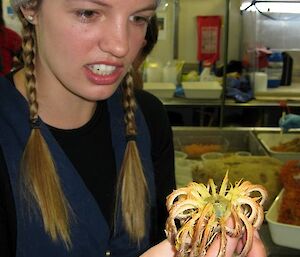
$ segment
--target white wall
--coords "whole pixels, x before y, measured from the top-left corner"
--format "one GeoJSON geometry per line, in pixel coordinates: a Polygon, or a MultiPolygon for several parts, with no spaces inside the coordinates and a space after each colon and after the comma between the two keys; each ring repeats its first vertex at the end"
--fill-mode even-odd
{"type": "MultiPolygon", "coordinates": [[[[179,47],[178,51],[179,59],[185,60],[187,62],[197,62],[197,30],[196,17],[200,15],[217,15],[222,16],[224,21],[226,2],[225,0],[180,0],[179,25],[179,47]]],[[[241,16],[239,10],[240,4],[240,0],[231,0],[230,3],[229,30],[229,47],[228,60],[233,60],[231,59],[240,60],[240,46],[241,24],[241,16]]],[[[150,57],[159,58],[164,61],[164,62],[173,58],[173,19],[168,22],[172,25],[166,28],[169,30],[167,39],[159,41],[150,57]]],[[[168,13],[167,16],[172,18],[174,1],[172,0],[168,0],[170,5],[166,12],[168,13]]],[[[223,55],[223,45],[224,23],[223,21],[221,32],[221,58],[220,62],[222,63],[223,55]]]]}
{"type": "Polygon", "coordinates": [[[16,15],[12,15],[8,14],[8,9],[10,5],[9,0],[3,0],[3,16],[7,27],[8,27],[14,30],[20,34],[21,32],[21,25],[16,15]]]}

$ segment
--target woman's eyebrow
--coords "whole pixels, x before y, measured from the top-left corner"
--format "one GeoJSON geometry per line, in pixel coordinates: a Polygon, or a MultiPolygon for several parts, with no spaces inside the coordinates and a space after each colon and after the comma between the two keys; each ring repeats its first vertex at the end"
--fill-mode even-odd
{"type": "Polygon", "coordinates": [[[149,11],[155,11],[157,7],[156,4],[151,4],[149,5],[137,10],[136,12],[149,11]]]}
{"type": "MultiPolygon", "coordinates": [[[[70,3],[71,2],[88,2],[86,1],[90,2],[103,6],[111,7],[110,3],[108,2],[110,1],[96,0],[65,0],[70,3]]],[[[157,7],[155,3],[151,4],[148,4],[150,5],[143,7],[140,9],[135,10],[135,12],[150,11],[155,11],[157,7]]],[[[124,1],[126,0],[122,0],[124,1]]]]}
{"type": "Polygon", "coordinates": [[[109,6],[109,3],[106,2],[101,0],[67,0],[65,1],[69,3],[71,2],[75,2],[73,3],[78,2],[89,2],[97,4],[103,6],[109,6]]]}

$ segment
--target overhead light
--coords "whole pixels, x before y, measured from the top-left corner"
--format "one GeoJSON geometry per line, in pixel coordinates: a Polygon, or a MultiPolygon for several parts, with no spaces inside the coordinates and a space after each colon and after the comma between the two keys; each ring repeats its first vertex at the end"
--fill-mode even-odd
{"type": "Polygon", "coordinates": [[[300,13],[300,2],[293,2],[277,1],[272,2],[264,1],[248,1],[242,3],[240,9],[242,11],[258,11],[264,13],[300,13]]]}
{"type": "Polygon", "coordinates": [[[159,7],[158,8],[159,11],[165,11],[169,5],[168,1],[166,0],[161,0],[160,3],[159,7]]]}

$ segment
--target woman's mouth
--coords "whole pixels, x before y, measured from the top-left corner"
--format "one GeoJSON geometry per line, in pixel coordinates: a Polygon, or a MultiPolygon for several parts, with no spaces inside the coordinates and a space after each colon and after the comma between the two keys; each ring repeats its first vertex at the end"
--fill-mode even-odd
{"type": "Polygon", "coordinates": [[[88,68],[94,73],[98,75],[101,75],[106,76],[111,74],[116,70],[116,66],[101,64],[96,64],[94,65],[89,65],[88,68]]]}
{"type": "Polygon", "coordinates": [[[90,64],[92,65],[87,65],[85,70],[85,74],[88,80],[94,84],[101,85],[110,85],[116,83],[122,75],[124,70],[123,66],[114,65],[102,64],[90,64]]]}

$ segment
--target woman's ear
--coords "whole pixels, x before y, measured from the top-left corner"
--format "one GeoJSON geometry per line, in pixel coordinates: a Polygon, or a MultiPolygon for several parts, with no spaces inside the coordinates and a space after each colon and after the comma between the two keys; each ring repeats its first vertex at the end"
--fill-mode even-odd
{"type": "Polygon", "coordinates": [[[20,8],[22,13],[23,13],[23,15],[28,22],[34,25],[36,25],[37,19],[36,20],[37,15],[36,11],[31,8],[27,7],[22,7],[20,8]]]}

